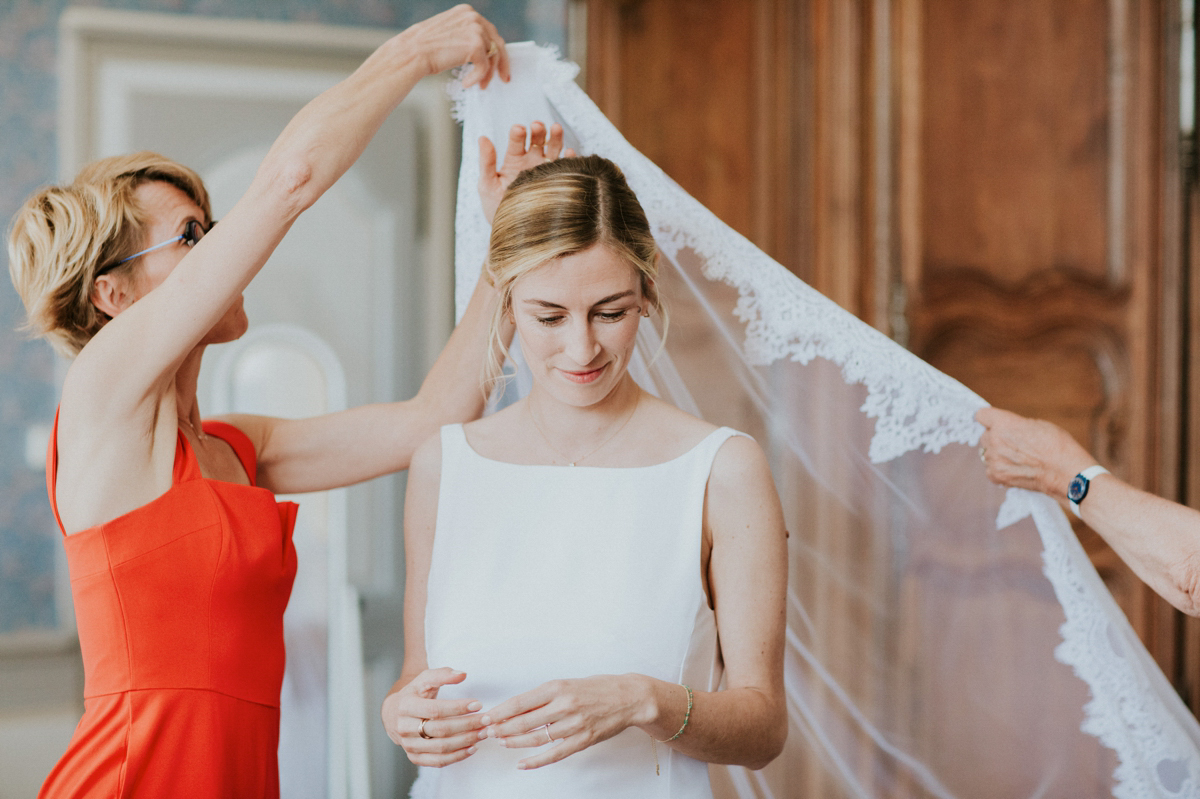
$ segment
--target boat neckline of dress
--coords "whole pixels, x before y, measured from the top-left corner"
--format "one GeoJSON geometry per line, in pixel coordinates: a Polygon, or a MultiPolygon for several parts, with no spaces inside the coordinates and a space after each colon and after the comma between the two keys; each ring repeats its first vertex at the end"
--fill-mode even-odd
{"type": "MultiPolygon", "coordinates": [[[[508,467],[575,470],[587,469],[601,471],[626,471],[644,469],[651,469],[672,464],[686,458],[702,446],[711,438],[723,430],[730,429],[725,426],[718,426],[703,437],[687,450],[672,458],[657,463],[634,466],[602,466],[559,464],[519,463],[495,459],[482,454],[473,447],[466,435],[464,425],[460,423],[456,427],[468,452],[475,457],[483,461],[508,467]]],[[[734,435],[742,435],[736,431],[732,431],[734,435]]]]}

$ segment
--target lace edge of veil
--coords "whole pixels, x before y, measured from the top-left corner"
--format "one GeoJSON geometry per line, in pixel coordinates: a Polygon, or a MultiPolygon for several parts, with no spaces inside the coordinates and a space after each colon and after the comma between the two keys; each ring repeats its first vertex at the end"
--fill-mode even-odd
{"type": "MultiPolygon", "coordinates": [[[[670,258],[689,248],[705,260],[704,276],[736,288],[740,297],[734,313],[746,326],[743,348],[749,363],[764,366],[785,358],[805,364],[818,356],[838,365],[847,383],[863,385],[868,394],[860,410],[876,423],[868,454],[873,463],[885,463],[916,449],[935,454],[950,444],[976,445],[984,429],[972,417],[986,402],[968,388],[923,361],[802,282],[709,211],[630,145],[573,80],[579,68],[560,59],[557,48],[538,45],[537,72],[541,90],[560,120],[569,120],[577,152],[603,154],[619,164],[647,213],[662,251],[670,258]]],[[[1175,696],[1100,580],[1054,501],[1014,489],[1010,491],[997,520],[1000,529],[1032,514],[1044,546],[1043,565],[1066,617],[1054,655],[1091,689],[1081,728],[1117,754],[1113,795],[1119,799],[1172,795],[1196,786],[1198,732],[1188,735],[1187,721],[1169,713],[1161,689],[1175,696]],[[1178,789],[1171,790],[1161,771],[1174,762],[1185,766],[1178,789]]],[[[479,173],[476,158],[463,158],[457,217],[460,244],[456,251],[458,312],[464,310],[486,254],[489,227],[474,195],[479,173]]],[[[455,116],[464,126],[464,143],[474,142],[481,132],[479,91],[463,90],[456,80],[450,89],[455,116]]]]}

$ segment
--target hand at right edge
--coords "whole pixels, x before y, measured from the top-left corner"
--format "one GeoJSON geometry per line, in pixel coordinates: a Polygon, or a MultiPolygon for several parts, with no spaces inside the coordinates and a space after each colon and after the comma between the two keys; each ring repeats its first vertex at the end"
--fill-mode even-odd
{"type": "Polygon", "coordinates": [[[440,700],[436,698],[441,686],[461,683],[467,674],[449,668],[425,669],[403,687],[389,694],[383,703],[381,713],[383,724],[390,739],[404,749],[410,761],[419,766],[441,767],[464,760],[475,752],[485,722],[478,712],[482,707],[479,701],[470,699],[454,700],[440,700]]]}
{"type": "Polygon", "coordinates": [[[1042,492],[1058,499],[1065,499],[1068,485],[1075,474],[1097,461],[1063,429],[1047,421],[1026,418],[1002,409],[989,407],[978,410],[974,418],[987,429],[980,439],[980,454],[986,466],[988,478],[997,484],[1042,492]]]}

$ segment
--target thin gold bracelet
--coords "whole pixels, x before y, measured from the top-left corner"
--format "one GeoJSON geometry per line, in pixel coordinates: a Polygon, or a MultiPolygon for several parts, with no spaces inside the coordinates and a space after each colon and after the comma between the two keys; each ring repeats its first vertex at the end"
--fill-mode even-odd
{"type": "Polygon", "coordinates": [[[678,731],[671,738],[659,740],[659,742],[666,743],[672,742],[678,739],[684,732],[690,720],[690,714],[692,710],[694,698],[692,689],[686,684],[680,684],[684,687],[687,693],[688,702],[684,720],[678,731]]]}

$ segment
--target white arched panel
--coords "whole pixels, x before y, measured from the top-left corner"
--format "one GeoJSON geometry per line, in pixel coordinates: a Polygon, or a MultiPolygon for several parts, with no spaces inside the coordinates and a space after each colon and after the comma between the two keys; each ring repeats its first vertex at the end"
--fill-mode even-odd
{"type": "MultiPolygon", "coordinates": [[[[280,773],[282,795],[296,799],[367,796],[366,729],[358,594],[348,579],[346,490],[342,489],[283,498],[301,501],[294,536],[299,565],[292,596],[284,617],[287,663],[281,700],[280,773]]],[[[214,413],[247,413],[301,419],[346,408],[346,377],[337,354],[320,336],[294,324],[269,324],[250,329],[245,336],[223,350],[213,369],[210,406],[214,413]]]]}

